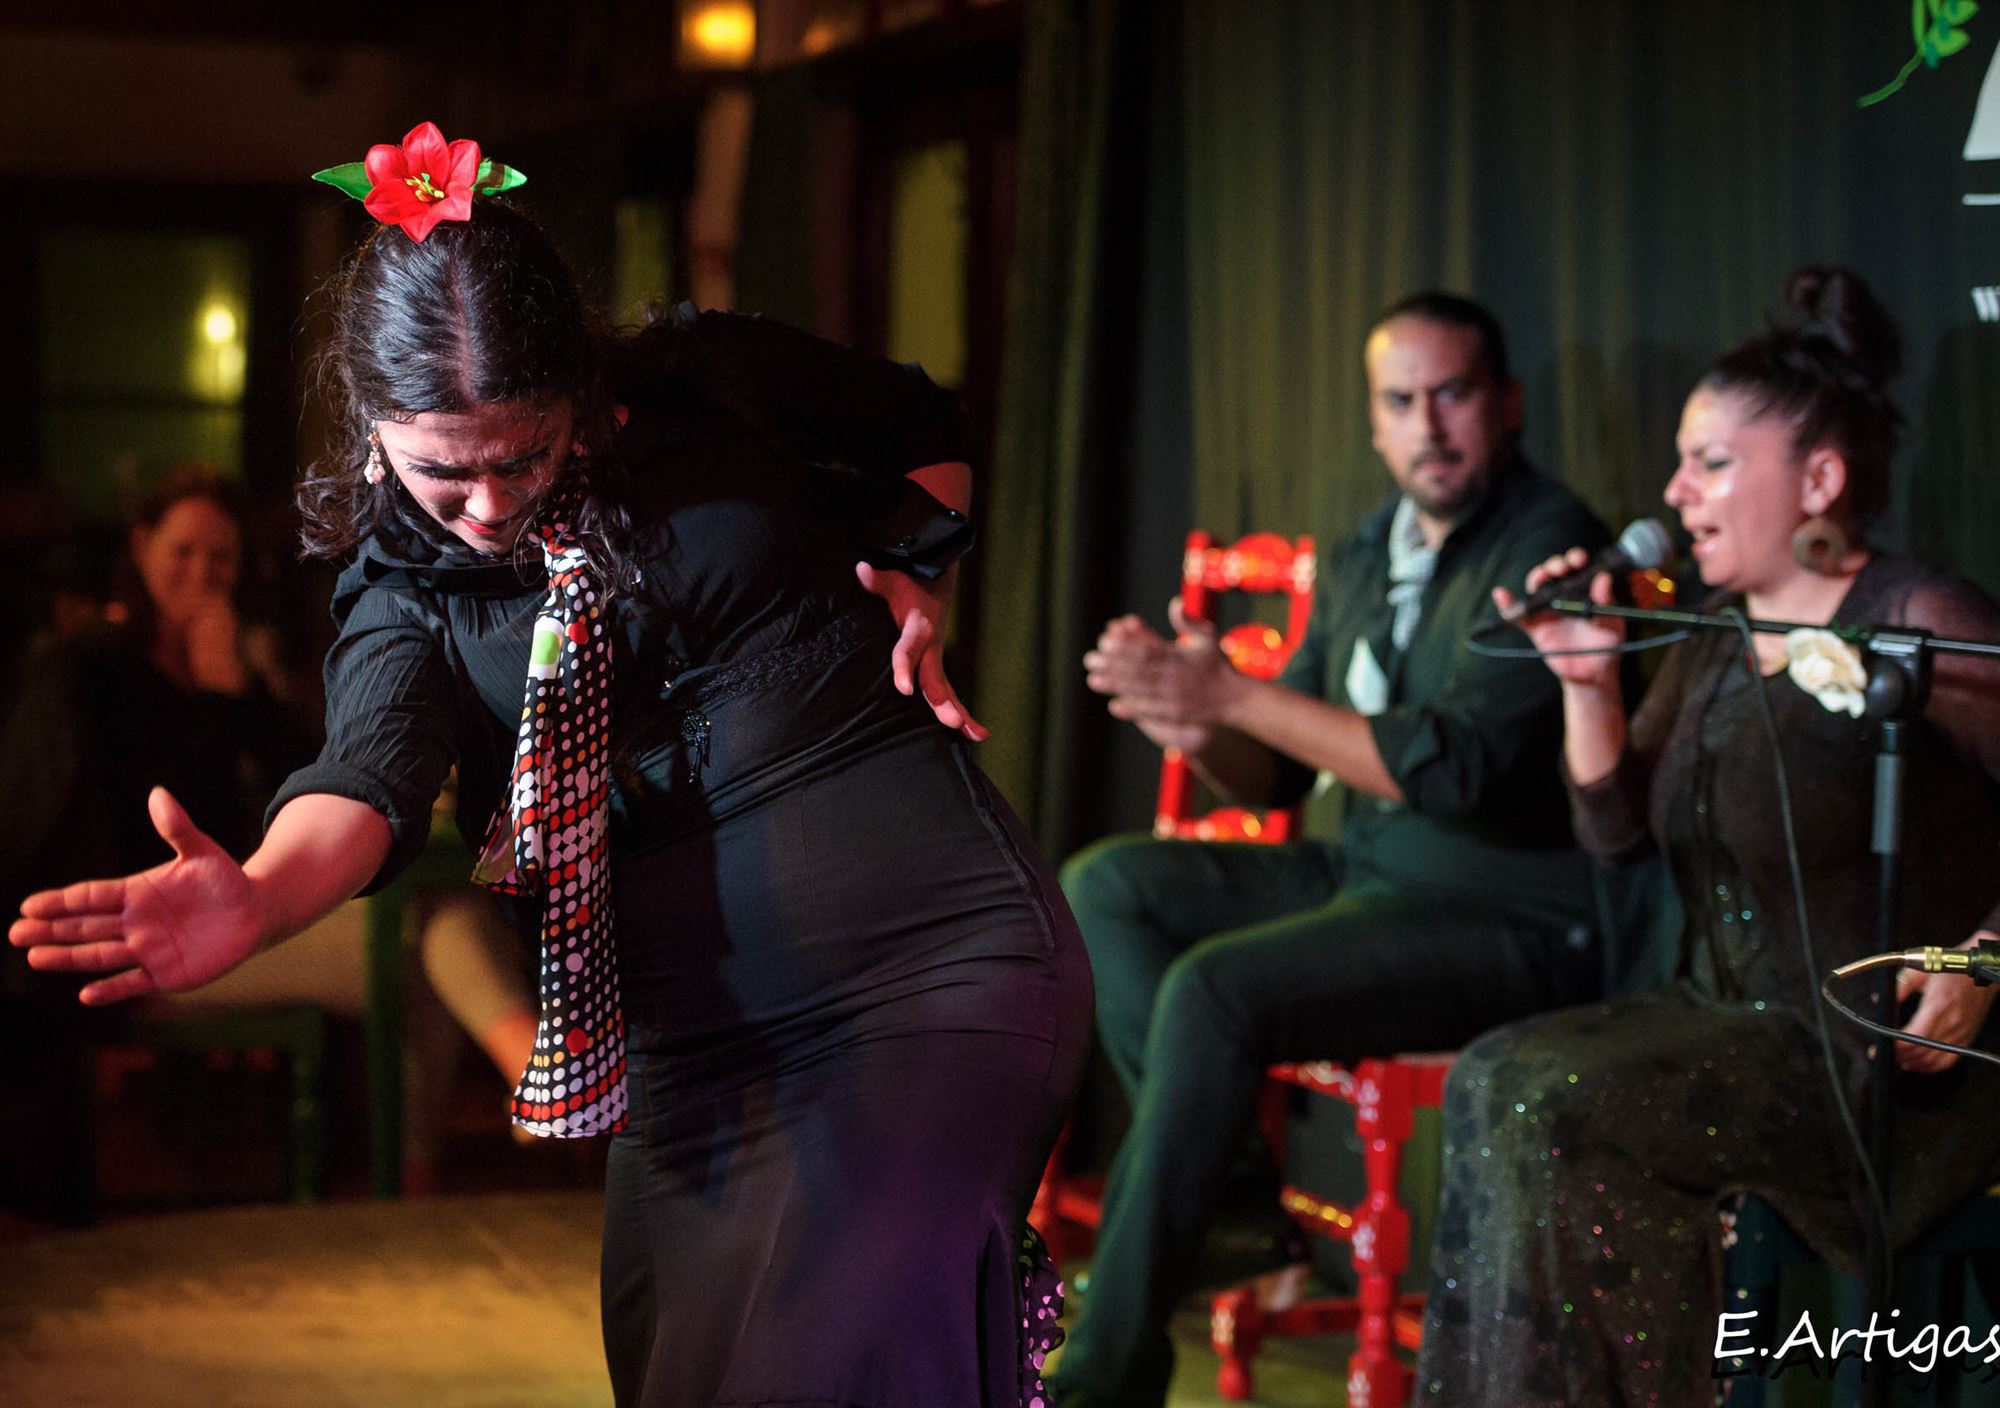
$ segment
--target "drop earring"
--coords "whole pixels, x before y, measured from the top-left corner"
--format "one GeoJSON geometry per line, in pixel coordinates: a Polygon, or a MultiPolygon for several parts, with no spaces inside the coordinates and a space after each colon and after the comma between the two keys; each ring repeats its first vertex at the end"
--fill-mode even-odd
{"type": "Polygon", "coordinates": [[[1825,575],[1835,575],[1851,550],[1850,540],[1840,524],[1824,514],[1809,518],[1796,529],[1790,542],[1794,558],[1803,569],[1825,575]]]}
{"type": "Polygon", "coordinates": [[[369,452],[362,471],[362,476],[369,485],[380,485],[386,477],[386,467],[378,431],[371,425],[368,435],[369,452]]]}

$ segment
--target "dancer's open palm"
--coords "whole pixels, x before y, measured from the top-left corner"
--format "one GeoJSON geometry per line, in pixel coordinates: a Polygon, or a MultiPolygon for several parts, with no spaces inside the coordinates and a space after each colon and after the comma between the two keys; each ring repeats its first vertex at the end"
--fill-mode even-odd
{"type": "Polygon", "coordinates": [[[8,934],[11,944],[26,949],[29,966],[42,971],[111,974],[86,984],[78,993],[84,1004],[97,1006],[158,992],[182,991],[208,982],[239,965],[257,950],[263,921],[252,884],[240,864],[198,828],[166,789],[155,787],[148,798],[149,814],[158,833],[175,850],[175,859],[124,878],[86,881],[28,896],[8,934]]]}

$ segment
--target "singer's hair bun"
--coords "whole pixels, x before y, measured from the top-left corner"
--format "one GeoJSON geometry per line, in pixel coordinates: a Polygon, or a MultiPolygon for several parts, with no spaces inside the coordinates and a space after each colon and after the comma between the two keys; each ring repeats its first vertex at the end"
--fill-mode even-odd
{"type": "Polygon", "coordinates": [[[1886,386],[1902,368],[1902,340],[1898,327],[1859,274],[1842,267],[1815,265],[1796,270],[1785,283],[1783,315],[1775,321],[1772,338],[1793,343],[1789,349],[1804,369],[1818,372],[1852,390],[1874,390],[1886,386]]]}
{"type": "Polygon", "coordinates": [[[1835,512],[1857,533],[1889,503],[1888,473],[1903,419],[1885,390],[1902,366],[1901,337],[1897,326],[1858,273],[1842,267],[1816,265],[1800,268],[1785,280],[1783,304],[1764,330],[1717,360],[1700,382],[1703,387],[1743,396],[1757,415],[1779,415],[1792,426],[1794,449],[1802,455],[1824,445],[1839,451],[1847,466],[1847,485],[1835,512]]]}

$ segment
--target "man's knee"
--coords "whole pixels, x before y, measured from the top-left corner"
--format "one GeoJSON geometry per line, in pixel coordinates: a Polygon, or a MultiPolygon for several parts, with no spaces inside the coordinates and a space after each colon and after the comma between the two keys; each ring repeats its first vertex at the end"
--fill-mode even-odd
{"type": "Polygon", "coordinates": [[[1098,841],[1072,856],[1060,869],[1060,885],[1070,905],[1088,931],[1088,916],[1113,916],[1127,919],[1145,910],[1146,901],[1144,852],[1155,843],[1147,837],[1120,836],[1098,841]]]}
{"type": "Polygon", "coordinates": [[[1211,952],[1203,945],[1184,954],[1167,967],[1154,1002],[1153,1040],[1166,1042],[1171,1049],[1184,1050],[1221,1044],[1234,1049],[1247,1049],[1253,1037],[1254,1022],[1246,1011],[1240,995],[1229,990],[1224,969],[1214,961],[1211,952]]]}

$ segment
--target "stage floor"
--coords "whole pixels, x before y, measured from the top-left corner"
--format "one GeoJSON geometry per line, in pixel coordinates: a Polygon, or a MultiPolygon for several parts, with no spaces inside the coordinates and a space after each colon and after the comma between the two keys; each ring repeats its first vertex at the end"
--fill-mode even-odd
{"type": "MultiPolygon", "coordinates": [[[[47,1231],[0,1243],[0,1405],[62,1408],[609,1408],[596,1313],[600,1194],[579,1191],[241,1208],[134,1218],[82,1231],[47,1231]]],[[[1268,1408],[1324,1408],[1344,1402],[1343,1371],[1351,1340],[1332,1339],[1273,1344],[1258,1363],[1258,1402],[1268,1408]]],[[[1175,1323],[1180,1355],[1171,1408],[1219,1405],[1203,1315],[1192,1305],[1175,1323]]]]}
{"type": "Polygon", "coordinates": [[[53,1408],[291,1408],[601,1408],[609,1403],[596,1313],[599,1195],[593,1192],[242,1208],[134,1219],[83,1231],[43,1233],[0,1250],[0,1403],[53,1408]]]}

